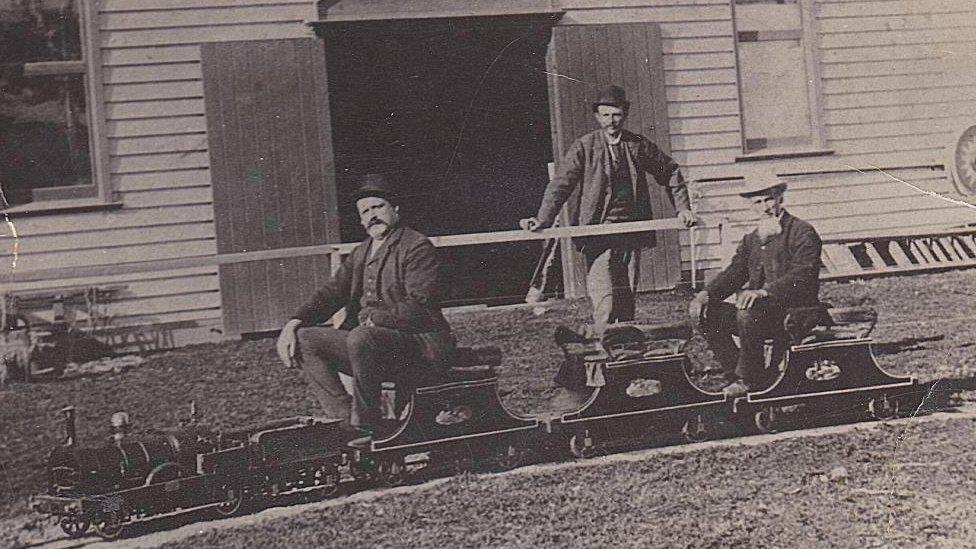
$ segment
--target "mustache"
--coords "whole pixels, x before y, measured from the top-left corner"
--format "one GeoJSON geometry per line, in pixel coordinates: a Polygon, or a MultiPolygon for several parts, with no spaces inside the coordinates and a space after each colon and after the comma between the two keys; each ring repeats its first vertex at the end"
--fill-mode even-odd
{"type": "Polygon", "coordinates": [[[377,218],[373,218],[368,222],[367,227],[368,228],[373,226],[382,224],[383,225],[389,225],[384,220],[377,218]]]}

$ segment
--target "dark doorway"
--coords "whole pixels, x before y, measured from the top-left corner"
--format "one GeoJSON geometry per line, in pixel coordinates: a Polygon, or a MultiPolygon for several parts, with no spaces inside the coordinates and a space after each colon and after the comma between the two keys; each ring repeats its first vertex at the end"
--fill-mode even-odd
{"type": "MultiPolygon", "coordinates": [[[[518,219],[535,214],[548,178],[547,163],[553,160],[545,60],[550,28],[529,18],[469,18],[436,20],[365,22],[330,25],[324,30],[342,235],[343,241],[355,241],[364,237],[349,198],[364,173],[383,172],[395,175],[405,193],[402,210],[409,224],[429,236],[516,229],[518,219]]],[[[542,248],[540,241],[441,249],[450,302],[508,302],[522,300],[542,248]]],[[[550,274],[551,285],[561,285],[560,273],[550,274]]]]}

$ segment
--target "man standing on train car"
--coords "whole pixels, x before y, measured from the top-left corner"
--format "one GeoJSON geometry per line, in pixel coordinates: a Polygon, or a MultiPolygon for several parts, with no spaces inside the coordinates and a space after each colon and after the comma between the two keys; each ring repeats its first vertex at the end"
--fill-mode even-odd
{"type": "Polygon", "coordinates": [[[701,320],[705,337],[722,367],[728,383],[723,392],[730,398],[742,397],[751,391],[763,389],[770,381],[765,374],[764,341],[784,334],[784,319],[789,309],[818,306],[820,260],[822,243],[818,233],[810,224],[791,215],[782,206],[786,184],[778,180],[775,174],[764,174],[751,179],[740,195],[749,201],[752,212],[758,216],[758,227],[743,238],[729,265],[696,295],[689,308],[689,313],[695,321],[701,320]],[[723,301],[735,293],[735,305],[723,301]],[[731,337],[738,334],[740,345],[736,347],[731,337]]]}
{"type": "MultiPolygon", "coordinates": [[[[439,265],[434,246],[425,236],[400,223],[398,196],[384,175],[368,175],[355,196],[360,223],[369,235],[343,262],[339,269],[283,327],[277,342],[277,353],[286,366],[300,366],[327,416],[344,419],[354,434],[381,436],[385,434],[380,405],[382,381],[394,380],[401,389],[435,378],[450,365],[455,350],[455,339],[439,305],[439,265]],[[338,329],[319,326],[345,306],[346,319],[338,329]],[[353,378],[353,394],[349,395],[340,381],[339,371],[353,378]]],[[[369,440],[362,437],[360,445],[369,440]]]]}
{"type": "MultiPolygon", "coordinates": [[[[612,85],[591,106],[599,128],[576,139],[559,165],[555,176],[548,185],[536,216],[520,220],[520,225],[524,230],[535,231],[550,227],[564,204],[580,186],[570,225],[587,225],[648,220],[652,218],[650,181],[665,187],[681,221],[688,227],[695,222],[684,180],[677,164],[648,138],[623,129],[631,106],[622,88],[612,85]]],[[[638,286],[641,247],[654,246],[654,235],[635,234],[604,237],[590,237],[577,240],[587,266],[586,284],[592,307],[594,335],[600,336],[608,323],[634,320],[635,296],[638,286]]]]}

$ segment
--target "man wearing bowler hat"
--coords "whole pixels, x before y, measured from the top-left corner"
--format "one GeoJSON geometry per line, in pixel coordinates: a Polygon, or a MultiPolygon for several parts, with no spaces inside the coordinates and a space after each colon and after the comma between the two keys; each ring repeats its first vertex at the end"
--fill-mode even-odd
{"type": "Polygon", "coordinates": [[[399,388],[406,389],[423,381],[435,381],[453,358],[455,340],[439,306],[439,265],[434,247],[427,237],[401,224],[397,195],[390,181],[383,175],[368,175],[355,195],[357,212],[368,237],[352,251],[336,272],[283,327],[277,342],[277,353],[286,366],[300,366],[327,416],[346,420],[345,426],[351,435],[361,435],[359,445],[368,442],[368,437],[386,435],[380,409],[381,383],[388,380],[396,381],[399,388]],[[338,329],[318,326],[344,306],[346,319],[338,329]],[[338,376],[341,371],[353,378],[352,396],[346,391],[338,376]]]}
{"type": "MultiPolygon", "coordinates": [[[[535,217],[523,219],[519,223],[524,230],[535,231],[550,227],[564,204],[576,188],[580,187],[575,208],[571,208],[570,225],[587,225],[648,220],[653,218],[650,199],[652,183],[665,187],[681,221],[689,227],[695,222],[684,180],[677,164],[648,138],[623,129],[630,107],[623,88],[611,85],[591,106],[599,128],[578,138],[570,147],[545,191],[541,205],[535,217]]],[[[634,320],[635,298],[639,277],[640,252],[642,247],[654,245],[654,235],[638,234],[576,239],[586,261],[587,271],[586,283],[593,310],[593,335],[599,336],[610,322],[634,320]]]]}
{"type": "Polygon", "coordinates": [[[763,389],[771,380],[765,374],[764,343],[767,338],[783,337],[784,333],[784,319],[789,309],[818,306],[819,278],[822,242],[816,230],[808,223],[793,216],[782,207],[786,185],[772,173],[759,173],[748,179],[740,195],[748,201],[752,212],[758,219],[757,228],[746,235],[739,245],[729,265],[696,295],[689,308],[689,313],[701,326],[709,345],[722,367],[728,383],[723,392],[731,398],[743,396],[749,392],[763,389]],[[734,345],[732,334],[739,336],[739,348],[734,345]],[[735,305],[723,301],[735,294],[735,305]]]}

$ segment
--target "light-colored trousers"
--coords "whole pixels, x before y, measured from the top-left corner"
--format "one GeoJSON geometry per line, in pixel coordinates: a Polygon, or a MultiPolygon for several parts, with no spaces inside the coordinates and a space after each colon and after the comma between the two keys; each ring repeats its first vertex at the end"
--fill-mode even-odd
{"type": "Polygon", "coordinates": [[[593,326],[593,335],[600,337],[608,324],[635,320],[635,300],[640,278],[640,248],[625,246],[591,250],[584,250],[587,266],[586,286],[592,304],[593,326]]]}

